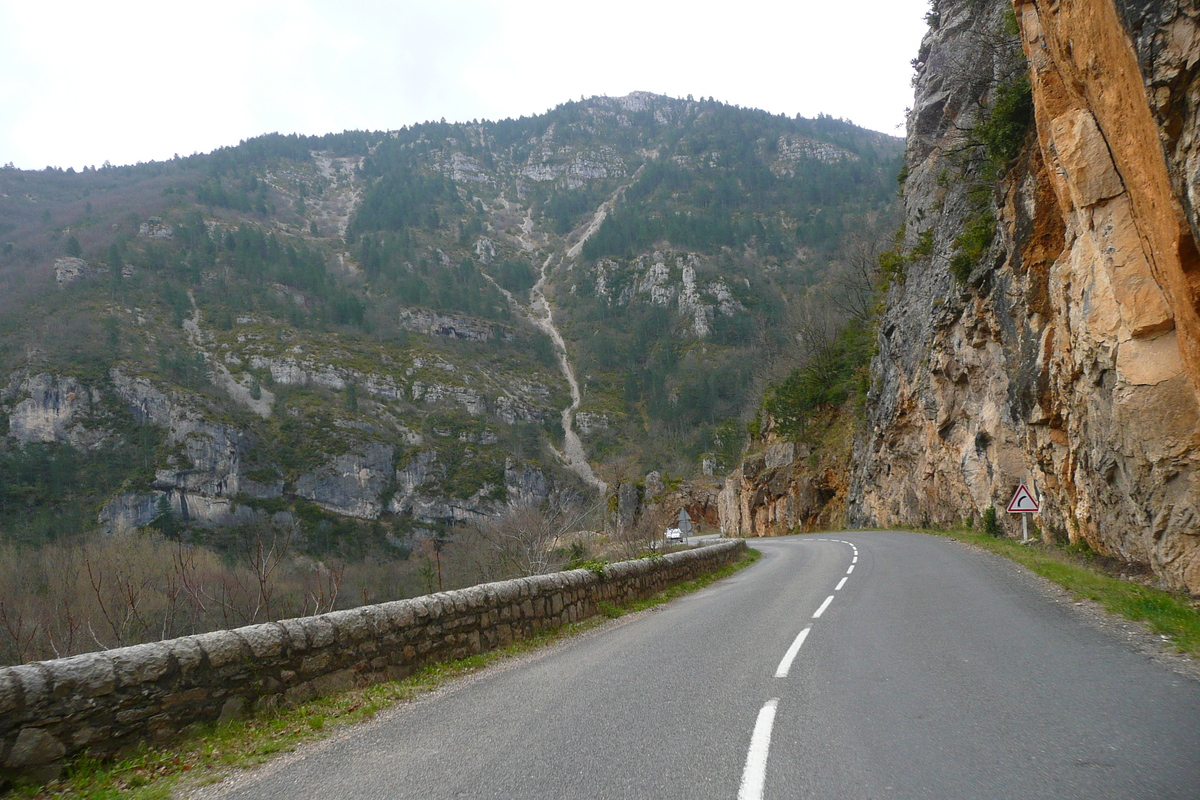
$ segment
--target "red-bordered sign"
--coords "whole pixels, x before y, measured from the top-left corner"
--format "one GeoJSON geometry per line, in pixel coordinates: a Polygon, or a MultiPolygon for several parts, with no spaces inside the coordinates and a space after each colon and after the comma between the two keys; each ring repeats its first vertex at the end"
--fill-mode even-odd
{"type": "Polygon", "coordinates": [[[1010,513],[1036,513],[1040,511],[1040,506],[1037,500],[1023,483],[1017,489],[1012,499],[1008,505],[1007,511],[1010,513]]]}

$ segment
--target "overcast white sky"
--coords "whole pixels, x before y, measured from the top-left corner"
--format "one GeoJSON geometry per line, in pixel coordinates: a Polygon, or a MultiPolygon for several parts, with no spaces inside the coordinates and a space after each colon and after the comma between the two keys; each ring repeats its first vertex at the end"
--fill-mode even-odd
{"type": "Polygon", "coordinates": [[[640,89],[680,97],[690,94],[791,115],[825,113],[898,136],[911,95],[909,61],[916,55],[929,0],[809,0],[696,3],[625,0],[594,2],[531,0],[214,0],[200,4],[137,0],[0,0],[0,162],[28,168],[134,163],[205,151],[270,131],[317,134],[348,129],[390,129],[443,116],[449,121],[532,115],[579,96],[622,95],[640,89]]]}

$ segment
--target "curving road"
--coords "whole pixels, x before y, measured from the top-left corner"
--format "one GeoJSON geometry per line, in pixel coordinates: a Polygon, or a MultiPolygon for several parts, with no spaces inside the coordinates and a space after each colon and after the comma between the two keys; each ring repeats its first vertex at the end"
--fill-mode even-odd
{"type": "Polygon", "coordinates": [[[757,540],[763,559],[727,580],[654,611],[627,618],[512,665],[492,670],[195,796],[209,798],[643,798],[914,798],[929,799],[1200,798],[1200,682],[1163,668],[1110,631],[1091,626],[1006,561],[941,538],[908,533],[847,533],[757,540]]]}

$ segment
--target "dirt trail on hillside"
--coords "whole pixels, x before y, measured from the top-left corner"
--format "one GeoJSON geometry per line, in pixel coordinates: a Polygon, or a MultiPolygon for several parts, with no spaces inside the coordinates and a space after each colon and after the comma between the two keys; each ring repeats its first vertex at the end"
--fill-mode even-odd
{"type": "MultiPolygon", "coordinates": [[[[572,402],[562,413],[564,444],[561,451],[551,446],[557,456],[587,483],[602,492],[608,492],[608,484],[596,475],[591,467],[582,441],[574,427],[574,419],[582,400],[578,381],[563,338],[554,322],[553,310],[545,295],[545,288],[557,258],[559,266],[567,260],[573,261],[578,258],[586,241],[598,230],[625,189],[637,180],[644,167],[639,167],[629,181],[620,187],[596,209],[582,229],[578,239],[561,254],[552,252],[542,263],[538,280],[530,291],[530,302],[527,307],[484,272],[485,277],[506,297],[515,310],[548,335],[554,344],[558,366],[569,386],[572,402]]],[[[521,233],[515,237],[526,250],[534,250],[532,208],[521,225],[521,233]]],[[[502,199],[507,210],[512,205],[502,199]]]]}
{"type": "Polygon", "coordinates": [[[542,264],[539,278],[531,290],[531,302],[528,316],[531,321],[549,335],[554,344],[559,367],[569,385],[572,401],[570,405],[562,411],[562,425],[564,433],[563,451],[557,454],[589,484],[604,492],[608,490],[608,485],[594,473],[587,459],[587,455],[581,440],[574,428],[574,417],[581,404],[581,391],[563,339],[554,323],[552,310],[544,294],[544,287],[550,272],[550,264],[556,256],[550,255],[542,264]]]}

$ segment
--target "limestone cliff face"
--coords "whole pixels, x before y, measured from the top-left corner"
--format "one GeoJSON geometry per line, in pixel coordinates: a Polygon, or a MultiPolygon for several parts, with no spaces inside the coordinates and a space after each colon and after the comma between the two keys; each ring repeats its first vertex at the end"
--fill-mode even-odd
{"type": "Polygon", "coordinates": [[[843,448],[831,447],[815,448],[769,437],[770,442],[762,452],[746,457],[737,470],[727,477],[718,498],[719,519],[722,531],[727,536],[754,537],[784,535],[798,531],[820,530],[840,527],[845,519],[847,492],[847,472],[843,448]]]}
{"type": "Polygon", "coordinates": [[[847,513],[851,524],[917,524],[977,517],[990,505],[1002,510],[1018,482],[1026,480],[1041,499],[1043,535],[1085,540],[1097,550],[1151,565],[1167,585],[1200,593],[1200,283],[1197,113],[1200,100],[1200,12],[1190,3],[1123,0],[1015,0],[1015,11],[1033,90],[1037,134],[991,194],[990,211],[997,219],[996,237],[964,283],[946,268],[961,248],[960,235],[980,214],[978,185],[985,180],[983,161],[969,137],[994,101],[1008,0],[941,0],[935,3],[935,25],[923,43],[915,103],[909,122],[905,200],[907,245],[927,254],[912,259],[903,280],[892,282],[880,331],[866,428],[857,445],[847,513]]]}

